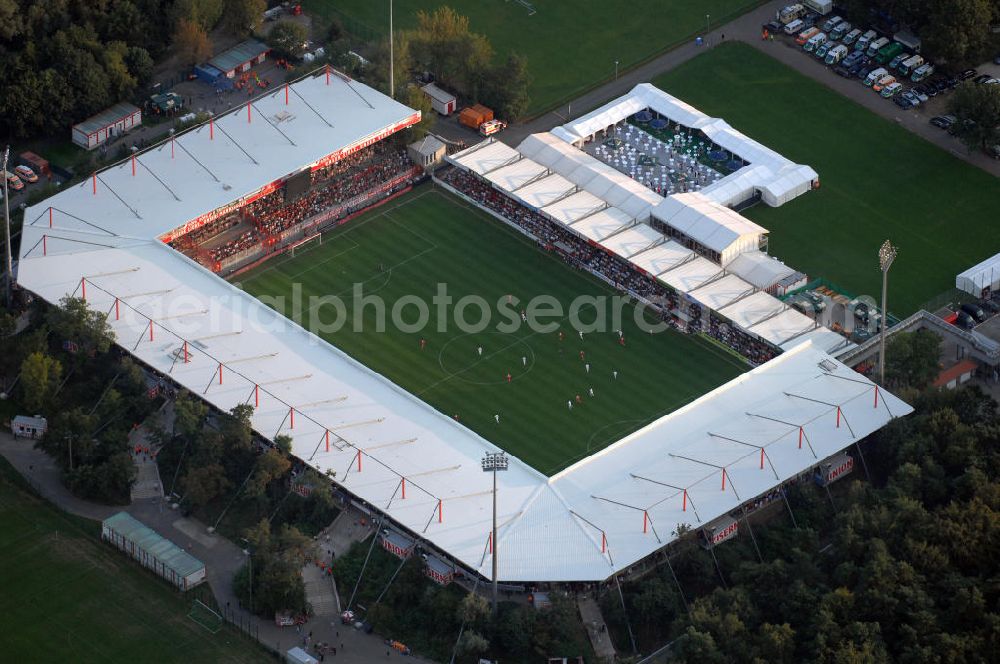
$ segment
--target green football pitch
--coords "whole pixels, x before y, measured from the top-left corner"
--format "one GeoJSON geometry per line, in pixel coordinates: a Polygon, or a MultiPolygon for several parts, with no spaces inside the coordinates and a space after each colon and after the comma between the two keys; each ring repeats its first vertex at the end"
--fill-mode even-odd
{"type": "MultiPolygon", "coordinates": [[[[614,78],[616,60],[621,72],[705,30],[707,14],[713,26],[726,22],[759,4],[759,0],[670,0],[653,3],[639,3],[629,0],[530,0],[534,12],[516,0],[398,0],[395,4],[394,29],[401,30],[415,27],[417,11],[431,12],[446,4],[470,19],[470,30],[484,34],[490,39],[499,60],[512,50],[526,56],[531,77],[529,114],[533,115],[566,101],[600,82],[614,78]]],[[[306,0],[302,5],[322,19],[337,16],[348,31],[366,39],[381,39],[388,31],[388,2],[384,0],[306,0]]]]}
{"type": "MultiPolygon", "coordinates": [[[[653,334],[641,332],[631,303],[624,307],[620,329],[614,322],[613,306],[598,307],[599,300],[583,301],[578,318],[583,325],[598,321],[598,310],[605,312],[606,330],[579,335],[570,325],[570,306],[577,296],[610,297],[616,294],[609,286],[569,266],[491,216],[430,184],[415,190],[323,236],[322,244],[274,260],[242,278],[242,288],[259,297],[284,296],[290,303],[294,284],[300,284],[303,297],[336,295],[344,302],[345,317],[333,307],[304,305],[303,325],[308,327],[310,308],[319,322],[332,328],[345,321],[341,329],[326,329],[318,335],[443,412],[546,474],[550,475],[699,396],[747,369],[741,359],[712,343],[671,331],[653,334]],[[380,295],[390,315],[393,304],[413,295],[429,304],[442,283],[456,303],[441,329],[433,305],[431,321],[418,332],[387,325],[384,332],[375,331],[377,311],[369,305],[355,318],[354,284],[361,284],[364,295],[380,295]],[[550,295],[566,315],[544,320],[554,324],[551,331],[521,324],[514,331],[495,305],[511,296],[515,304],[550,295]],[[493,317],[483,331],[463,331],[454,322],[460,299],[478,295],[493,307],[493,317]],[[364,322],[364,333],[354,332],[356,319],[364,322]]],[[[472,324],[482,319],[479,308],[469,307],[462,316],[472,324]]],[[[405,323],[417,323],[416,307],[401,309],[405,323]]],[[[519,319],[517,306],[510,311],[519,319]]]]}
{"type": "Polygon", "coordinates": [[[746,44],[721,45],[654,80],[654,84],[710,115],[724,118],[731,125],[790,159],[812,166],[820,176],[821,187],[777,209],[759,205],[743,213],[770,230],[769,253],[813,277],[824,277],[855,294],[879,295],[881,286],[877,257],[878,246],[888,237],[900,250],[890,274],[889,310],[901,318],[912,313],[923,304],[954,288],[955,275],[996,253],[1000,243],[1000,181],[746,44]]]}
{"type": "Polygon", "coordinates": [[[188,618],[192,602],[115,550],[98,541],[99,524],[65,514],[28,491],[15,470],[0,457],[0,660],[11,662],[264,662],[273,660],[258,646],[227,626],[214,635],[188,618]]]}

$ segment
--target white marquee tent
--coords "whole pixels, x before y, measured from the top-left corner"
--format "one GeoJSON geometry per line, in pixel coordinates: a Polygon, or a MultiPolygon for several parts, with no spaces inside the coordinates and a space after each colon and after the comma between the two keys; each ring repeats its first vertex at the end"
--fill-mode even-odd
{"type": "Polygon", "coordinates": [[[956,288],[971,294],[976,297],[980,297],[984,288],[988,288],[993,292],[1000,290],[1000,254],[997,254],[956,276],[956,288]]]}
{"type": "Polygon", "coordinates": [[[700,192],[675,194],[666,198],[652,210],[653,217],[709,249],[719,254],[721,265],[726,266],[742,253],[759,250],[767,230],[727,207],[715,202],[706,195],[700,192]]]}

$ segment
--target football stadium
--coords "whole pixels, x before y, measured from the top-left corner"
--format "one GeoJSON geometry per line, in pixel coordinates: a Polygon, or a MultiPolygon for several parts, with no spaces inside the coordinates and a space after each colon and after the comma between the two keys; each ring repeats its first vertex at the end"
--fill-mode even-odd
{"type": "Polygon", "coordinates": [[[401,132],[420,121],[420,113],[331,69],[318,71],[139,153],[26,210],[17,281],[52,304],[74,295],[105,314],[123,351],[221,411],[252,404],[254,429],[265,442],[289,435],[296,459],[330,475],[340,495],[375,517],[388,538],[423,548],[434,577],[490,578],[494,560],[503,583],[604,581],[661,551],[689,528],[702,531],[709,546],[735,535],[748,507],[801,479],[833,480],[854,464],[848,448],[912,408],[836,358],[855,345],[777,297],[805,283],[806,276],[767,253],[767,230],[739,214],[748,205],[782,206],[820,186],[818,174],[646,83],[593,112],[513,146],[491,139],[448,155],[444,165],[430,174],[409,160],[401,132]],[[420,303],[432,301],[445,287],[455,324],[427,320],[420,303]],[[485,474],[484,457],[508,452],[505,472],[485,474]],[[492,557],[494,498],[500,556],[492,557]]]}

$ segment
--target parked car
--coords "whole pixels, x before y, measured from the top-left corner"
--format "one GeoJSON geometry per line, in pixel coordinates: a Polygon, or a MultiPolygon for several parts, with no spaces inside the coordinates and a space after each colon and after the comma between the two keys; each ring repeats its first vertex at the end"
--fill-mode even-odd
{"type": "Polygon", "coordinates": [[[877,37],[877,32],[870,29],[858,38],[854,45],[855,50],[866,51],[871,42],[877,37]]]}
{"type": "Polygon", "coordinates": [[[819,46],[814,54],[817,59],[825,60],[827,53],[835,46],[837,46],[836,42],[828,41],[819,46]]]}
{"type": "Polygon", "coordinates": [[[866,65],[860,68],[857,72],[857,77],[863,81],[867,81],[868,77],[873,70],[872,66],[866,65]]]}
{"type": "Polygon", "coordinates": [[[10,188],[16,191],[22,190],[24,187],[22,180],[16,175],[10,172],[4,171],[3,174],[6,178],[8,184],[10,188]]]}
{"type": "Polygon", "coordinates": [[[880,93],[882,97],[886,98],[890,98],[894,96],[900,92],[903,88],[902,84],[894,80],[886,85],[885,84],[880,93]]]}
{"type": "Polygon", "coordinates": [[[993,315],[1000,312],[1000,304],[995,301],[991,299],[987,299],[980,301],[979,306],[989,315],[993,315]]]}
{"type": "Polygon", "coordinates": [[[888,73],[886,69],[882,67],[878,67],[878,68],[871,70],[864,79],[864,84],[868,87],[873,87],[882,77],[888,76],[888,73]]]}
{"type": "Polygon", "coordinates": [[[841,65],[839,65],[833,68],[833,72],[839,76],[846,78],[851,78],[853,73],[841,65]]]}
{"type": "Polygon", "coordinates": [[[851,30],[844,36],[843,41],[844,44],[849,46],[855,43],[862,33],[862,29],[856,28],[851,30]]]}
{"type": "Polygon", "coordinates": [[[995,159],[1000,160],[1000,144],[990,146],[986,151],[988,155],[995,159]]]}
{"type": "Polygon", "coordinates": [[[872,88],[874,91],[881,94],[885,88],[897,82],[893,75],[886,73],[879,78],[873,83],[872,88]]]}
{"type": "Polygon", "coordinates": [[[905,100],[910,102],[912,106],[916,107],[921,103],[919,99],[916,95],[912,90],[906,90],[900,94],[900,97],[905,100]]]}
{"type": "Polygon", "coordinates": [[[992,77],[988,74],[982,74],[975,77],[974,82],[976,84],[983,84],[992,77]]]}
{"type": "Polygon", "coordinates": [[[900,94],[892,98],[893,102],[899,107],[904,110],[909,110],[915,106],[909,99],[900,94]]]}
{"type": "Polygon", "coordinates": [[[964,81],[974,77],[978,75],[977,70],[973,69],[968,69],[960,73],[958,77],[960,81],[964,81]]]}
{"type": "MultiPolygon", "coordinates": [[[[832,31],[831,38],[837,40],[841,39],[852,30],[852,25],[846,21],[840,21],[832,31]]],[[[859,30],[857,34],[861,34],[859,30]]]]}
{"type": "Polygon", "coordinates": [[[33,183],[38,181],[38,177],[30,167],[23,165],[15,166],[14,173],[26,182],[33,183]]]}
{"type": "Polygon", "coordinates": [[[929,98],[927,95],[925,90],[920,86],[915,86],[911,90],[921,103],[926,103],[929,98]]]}
{"type": "Polygon", "coordinates": [[[762,25],[763,29],[771,33],[778,33],[784,28],[783,24],[776,20],[773,20],[769,22],[762,25]]]}
{"type": "Polygon", "coordinates": [[[986,320],[987,317],[985,313],[978,304],[970,303],[963,303],[960,308],[960,309],[972,317],[978,322],[982,322],[986,320]]]}
{"type": "Polygon", "coordinates": [[[865,56],[861,53],[857,51],[852,51],[843,59],[843,65],[848,68],[851,67],[857,63],[861,63],[862,60],[865,56]]]}
{"type": "Polygon", "coordinates": [[[956,318],[955,325],[967,330],[971,330],[976,324],[975,319],[966,312],[959,310],[956,314],[956,318]]]}

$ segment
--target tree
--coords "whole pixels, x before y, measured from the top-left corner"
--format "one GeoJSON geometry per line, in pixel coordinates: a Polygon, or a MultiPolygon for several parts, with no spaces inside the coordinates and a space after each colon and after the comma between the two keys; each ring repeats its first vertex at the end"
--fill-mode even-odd
{"type": "Polygon", "coordinates": [[[231,485],[225,474],[224,468],[217,464],[193,467],[181,480],[181,485],[184,492],[184,497],[197,507],[203,506],[226,491],[231,485]]]}
{"type": "Polygon", "coordinates": [[[524,56],[511,52],[504,63],[490,69],[489,74],[484,81],[481,95],[483,102],[495,109],[498,116],[512,122],[520,119],[529,106],[528,88],[530,83],[527,60],[524,56]]]}
{"type": "Polygon", "coordinates": [[[485,598],[475,593],[468,593],[459,604],[458,618],[463,621],[472,625],[480,624],[490,613],[490,608],[489,604],[485,598]]]}
{"type": "Polygon", "coordinates": [[[212,54],[212,46],[204,29],[197,23],[187,19],[181,19],[178,23],[173,39],[179,61],[184,65],[190,66],[208,59],[212,54]]]}
{"type": "Polygon", "coordinates": [[[292,454],[293,446],[293,441],[292,437],[286,434],[280,434],[274,437],[274,445],[276,450],[285,456],[289,456],[292,454]]]}
{"type": "Polygon", "coordinates": [[[478,633],[472,630],[467,630],[463,632],[458,648],[460,652],[470,655],[478,655],[486,652],[489,648],[489,641],[484,637],[478,633]]]}
{"type": "Polygon", "coordinates": [[[483,77],[489,68],[494,53],[489,41],[484,35],[470,32],[468,18],[460,15],[454,9],[443,5],[430,14],[422,11],[417,12],[417,28],[410,33],[410,44],[414,61],[423,69],[433,72],[437,79],[473,98],[478,98],[478,88],[483,77]]]}
{"type": "Polygon", "coordinates": [[[188,391],[181,391],[174,403],[174,428],[175,432],[189,440],[193,440],[202,427],[207,411],[207,406],[202,400],[192,397],[188,391]]]}
{"type": "Polygon", "coordinates": [[[305,44],[308,40],[309,36],[308,30],[302,24],[292,21],[278,21],[268,35],[268,43],[278,54],[284,57],[296,58],[301,57],[305,50],[305,44]]]}
{"type": "Polygon", "coordinates": [[[154,66],[154,62],[148,51],[145,48],[133,46],[129,47],[124,59],[126,65],[130,73],[136,81],[138,85],[142,86],[148,84],[152,77],[154,66]]]}
{"type": "Polygon", "coordinates": [[[421,112],[421,121],[410,128],[411,140],[418,140],[428,134],[433,128],[436,122],[437,114],[432,108],[430,99],[417,85],[411,84],[407,86],[404,100],[407,105],[421,112]]]}
{"type": "Polygon", "coordinates": [[[919,330],[912,333],[898,333],[892,337],[886,348],[886,377],[892,384],[909,386],[921,389],[931,382],[940,372],[940,352],[941,338],[929,330],[919,330]]]}
{"type": "Polygon", "coordinates": [[[961,84],[949,101],[948,109],[957,118],[953,129],[955,134],[969,150],[978,149],[987,150],[992,146],[1000,144],[1000,85],[977,85],[968,81],[961,84]]]}
{"type": "Polygon", "coordinates": [[[259,23],[262,18],[263,13],[267,8],[267,0],[226,0],[223,15],[223,21],[227,29],[235,35],[243,37],[251,33],[259,23]]]}
{"type": "Polygon", "coordinates": [[[62,366],[58,360],[40,352],[35,352],[26,357],[21,366],[21,379],[22,393],[25,407],[32,413],[41,413],[46,411],[59,386],[62,374],[62,366]]]}
{"type": "Polygon", "coordinates": [[[275,449],[270,449],[258,456],[254,471],[244,490],[245,494],[250,497],[263,497],[269,484],[275,480],[285,476],[291,468],[291,462],[275,449]]]}
{"type": "Polygon", "coordinates": [[[60,300],[59,307],[50,307],[47,321],[54,336],[60,343],[67,341],[75,345],[75,350],[70,350],[78,364],[96,353],[105,354],[116,339],[105,314],[94,310],[81,298],[67,296],[60,300]]]}
{"type": "Polygon", "coordinates": [[[992,13],[990,0],[929,0],[928,19],[923,32],[923,41],[927,52],[955,69],[979,63],[986,54],[990,39],[990,29],[992,13]]]}
{"type": "Polygon", "coordinates": [[[181,21],[188,21],[196,24],[205,31],[212,30],[222,17],[224,9],[224,0],[175,0],[170,10],[170,18],[174,26],[179,26],[181,21]]]}

